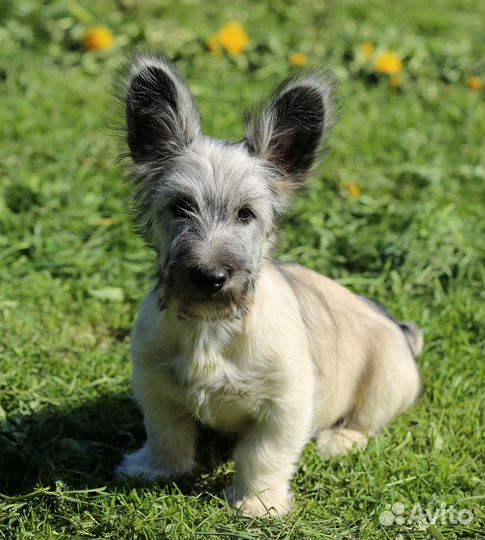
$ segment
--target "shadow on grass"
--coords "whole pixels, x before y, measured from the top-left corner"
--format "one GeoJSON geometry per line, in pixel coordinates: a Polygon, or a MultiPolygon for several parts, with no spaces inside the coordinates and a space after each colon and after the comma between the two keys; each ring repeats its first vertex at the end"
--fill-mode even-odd
{"type": "MultiPolygon", "coordinates": [[[[107,395],[87,404],[68,410],[50,410],[34,415],[17,417],[0,424],[0,492],[9,495],[15,495],[27,492],[36,486],[53,486],[59,479],[72,489],[90,488],[105,485],[110,489],[129,487],[140,484],[117,481],[114,476],[114,468],[121,460],[124,452],[136,449],[144,442],[145,438],[141,414],[133,400],[127,395],[107,395]]],[[[214,473],[221,464],[229,459],[234,439],[229,437],[223,437],[210,430],[200,427],[198,442],[198,464],[192,475],[178,479],[176,483],[182,493],[191,494],[204,492],[219,493],[228,480],[214,473]]]]}

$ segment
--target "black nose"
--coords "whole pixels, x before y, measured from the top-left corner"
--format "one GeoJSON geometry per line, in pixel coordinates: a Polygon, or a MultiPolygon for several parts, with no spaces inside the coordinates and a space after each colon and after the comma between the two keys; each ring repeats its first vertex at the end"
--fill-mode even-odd
{"type": "Polygon", "coordinates": [[[220,290],[228,279],[229,275],[227,271],[219,269],[217,270],[210,270],[198,268],[191,268],[189,271],[190,278],[193,284],[199,289],[208,294],[214,293],[220,290]]]}

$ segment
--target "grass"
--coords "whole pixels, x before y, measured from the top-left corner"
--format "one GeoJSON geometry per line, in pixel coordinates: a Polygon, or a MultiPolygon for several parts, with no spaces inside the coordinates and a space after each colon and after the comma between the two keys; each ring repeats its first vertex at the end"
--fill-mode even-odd
{"type": "Polygon", "coordinates": [[[485,117],[484,94],[467,88],[466,79],[483,71],[481,21],[475,2],[460,0],[390,3],[352,0],[320,2],[248,2],[237,7],[223,2],[67,2],[2,2],[0,33],[0,94],[0,455],[0,538],[228,538],[388,539],[401,533],[407,538],[483,538],[484,525],[484,361],[484,171],[483,140],[485,117]],[[416,406],[373,439],[365,452],[323,462],[309,444],[293,483],[297,506],[286,519],[249,520],[230,513],[218,495],[234,473],[229,451],[232,442],[204,431],[200,438],[200,460],[195,474],[178,482],[148,487],[116,483],[112,473],[124,450],[137,447],[144,438],[141,417],[130,396],[129,331],[147,284],[151,255],[133,233],[128,215],[129,185],[122,182],[123,167],[114,163],[120,146],[108,126],[113,120],[113,99],[106,89],[125,51],[135,44],[166,52],[186,74],[200,103],[206,131],[221,138],[241,137],[241,108],[253,103],[293,69],[287,61],[290,53],[306,53],[310,65],[325,64],[336,72],[344,100],[341,117],[331,139],[329,155],[283,225],[277,257],[302,263],[386,304],[399,318],[414,320],[426,330],[426,348],[420,360],[425,392],[416,406]],[[473,511],[472,523],[453,523],[448,519],[381,526],[378,515],[399,501],[408,517],[415,502],[431,511],[450,508],[473,511]],[[251,39],[246,53],[238,56],[213,57],[204,47],[205,39],[231,18],[240,21],[251,39]],[[396,50],[404,64],[400,88],[394,88],[361,58],[360,45],[369,40],[380,50],[396,50]],[[80,45],[85,27],[107,24],[117,38],[113,49],[87,54],[80,45]]]}

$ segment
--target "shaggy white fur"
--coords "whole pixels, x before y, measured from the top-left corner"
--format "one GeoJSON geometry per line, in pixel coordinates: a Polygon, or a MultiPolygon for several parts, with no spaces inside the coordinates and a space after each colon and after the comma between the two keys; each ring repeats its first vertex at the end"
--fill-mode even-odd
{"type": "Polygon", "coordinates": [[[125,457],[117,472],[150,480],[188,473],[194,465],[197,421],[219,430],[239,433],[239,441],[235,449],[236,473],[234,485],[224,492],[230,503],[246,515],[257,516],[286,513],[291,507],[290,482],[304,447],[313,437],[323,457],[343,454],[352,448],[364,448],[369,436],[414,402],[421,386],[414,356],[422,349],[422,334],[413,324],[396,322],[373,304],[357,296],[327,278],[295,265],[276,265],[269,256],[279,215],[286,208],[290,191],[300,185],[317,157],[332,120],[332,80],[322,71],[309,71],[283,84],[257,114],[248,119],[245,139],[237,143],[223,143],[202,135],[198,108],[183,80],[164,59],[148,55],[134,60],[126,97],[128,138],[137,188],[136,216],[144,237],[156,253],[157,284],[146,297],[132,335],[133,383],[135,395],[143,411],[147,440],[141,449],[125,457]]]}

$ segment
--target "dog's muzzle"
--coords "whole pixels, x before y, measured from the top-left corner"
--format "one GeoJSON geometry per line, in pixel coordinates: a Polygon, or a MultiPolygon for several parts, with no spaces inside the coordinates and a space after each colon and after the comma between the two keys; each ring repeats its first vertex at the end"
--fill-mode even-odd
{"type": "Polygon", "coordinates": [[[187,273],[191,286],[198,290],[199,292],[210,296],[220,291],[224,286],[230,277],[230,273],[228,270],[220,268],[208,269],[198,267],[188,268],[187,273]]]}

